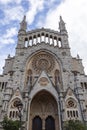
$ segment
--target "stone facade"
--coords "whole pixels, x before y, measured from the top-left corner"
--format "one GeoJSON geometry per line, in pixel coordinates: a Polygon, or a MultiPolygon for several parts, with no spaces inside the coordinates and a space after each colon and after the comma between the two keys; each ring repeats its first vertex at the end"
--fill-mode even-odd
{"type": "Polygon", "coordinates": [[[64,121],[72,119],[76,120],[80,120],[87,123],[87,77],[84,72],[84,68],[82,64],[82,60],[77,55],[76,59],[71,56],[69,44],[68,39],[68,34],[62,17],[60,17],[59,27],[59,31],[55,31],[50,29],[46,29],[44,28],[33,30],[26,32],[27,26],[25,15],[23,20],[20,24],[20,28],[18,34],[18,41],[14,58],[9,55],[5,61],[5,64],[2,75],[0,75],[0,121],[2,121],[4,116],[6,115],[10,118],[14,120],[19,119],[18,115],[18,111],[15,104],[19,101],[23,103],[22,120],[24,123],[23,127],[27,130],[34,130],[35,125],[35,121],[37,121],[41,124],[42,130],[48,129],[49,125],[49,119],[53,129],[58,130],[62,130],[64,121]]]}

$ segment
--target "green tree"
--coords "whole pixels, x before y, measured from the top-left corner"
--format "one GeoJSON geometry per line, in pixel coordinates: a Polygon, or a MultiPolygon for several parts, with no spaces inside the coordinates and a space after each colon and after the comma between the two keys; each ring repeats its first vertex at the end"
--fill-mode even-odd
{"type": "Polygon", "coordinates": [[[85,124],[78,120],[70,120],[66,122],[65,122],[64,126],[64,130],[87,130],[87,126],[85,124]]]}
{"type": "Polygon", "coordinates": [[[13,120],[7,118],[7,116],[5,116],[1,124],[4,130],[19,130],[20,126],[20,122],[17,120],[13,121],[13,120]]]}

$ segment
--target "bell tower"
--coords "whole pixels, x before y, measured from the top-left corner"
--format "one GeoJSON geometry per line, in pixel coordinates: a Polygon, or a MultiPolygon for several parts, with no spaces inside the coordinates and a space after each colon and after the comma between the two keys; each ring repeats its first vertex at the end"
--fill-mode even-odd
{"type": "Polygon", "coordinates": [[[60,16],[59,27],[59,29],[62,41],[62,47],[65,48],[69,48],[68,37],[67,29],[66,28],[65,23],[62,18],[62,16],[60,16]]]}
{"type": "Polygon", "coordinates": [[[24,46],[24,37],[22,36],[26,35],[27,24],[26,20],[26,16],[24,15],[23,19],[20,24],[20,28],[18,32],[18,43],[17,48],[23,48],[24,46]]]}

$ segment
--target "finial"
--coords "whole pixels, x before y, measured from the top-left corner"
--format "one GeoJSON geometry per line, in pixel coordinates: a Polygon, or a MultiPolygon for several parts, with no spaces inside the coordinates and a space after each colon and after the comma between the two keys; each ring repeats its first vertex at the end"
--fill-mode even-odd
{"type": "Polygon", "coordinates": [[[61,15],[60,18],[59,27],[60,31],[66,31],[65,22],[63,20],[61,15]]]}
{"type": "Polygon", "coordinates": [[[78,53],[77,55],[77,59],[80,59],[80,57],[78,53]]]}
{"type": "Polygon", "coordinates": [[[22,30],[26,31],[27,27],[26,16],[24,15],[22,22],[20,24],[20,30],[22,30]]]}
{"type": "Polygon", "coordinates": [[[26,15],[24,15],[23,21],[26,21],[26,15]]]}
{"type": "Polygon", "coordinates": [[[8,54],[8,58],[10,58],[10,54],[8,54]]]}

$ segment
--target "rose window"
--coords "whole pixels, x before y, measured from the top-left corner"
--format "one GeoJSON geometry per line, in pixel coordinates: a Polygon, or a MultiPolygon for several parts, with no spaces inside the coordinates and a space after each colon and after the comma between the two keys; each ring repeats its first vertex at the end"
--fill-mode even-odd
{"type": "Polygon", "coordinates": [[[53,70],[55,63],[54,59],[53,59],[52,55],[51,55],[47,53],[43,52],[44,53],[37,54],[33,59],[32,63],[32,67],[33,67],[35,71],[40,72],[43,70],[45,70],[47,72],[51,72],[53,70]]]}

